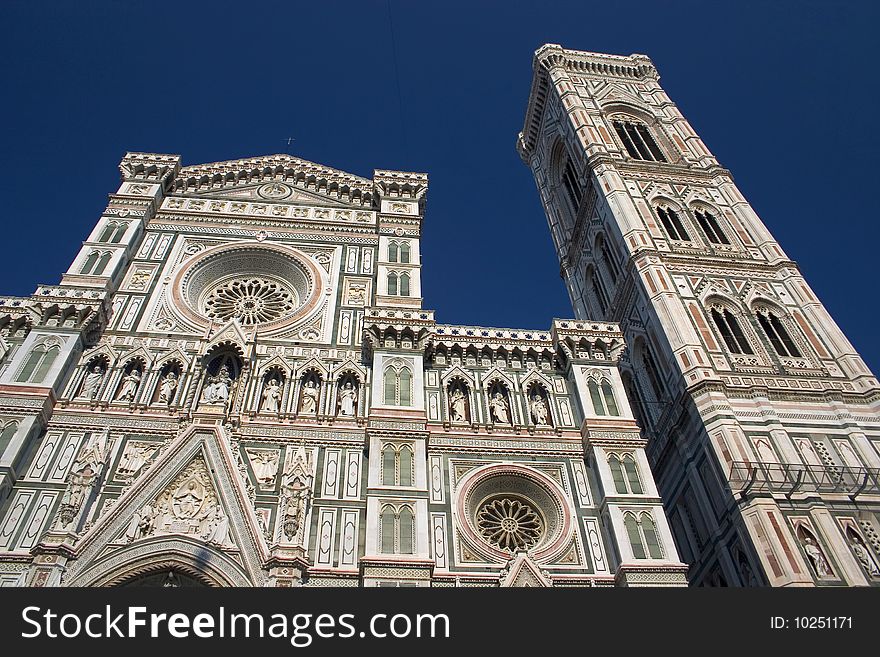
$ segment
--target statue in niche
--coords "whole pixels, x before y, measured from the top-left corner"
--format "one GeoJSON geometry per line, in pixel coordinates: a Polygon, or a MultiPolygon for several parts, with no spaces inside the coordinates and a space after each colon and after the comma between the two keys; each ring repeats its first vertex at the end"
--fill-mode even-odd
{"type": "Polygon", "coordinates": [[[154,446],[130,441],[127,444],[117,467],[117,473],[124,477],[129,477],[134,475],[146,464],[148,451],[154,446]]]}
{"type": "Polygon", "coordinates": [[[123,379],[119,395],[117,397],[117,401],[133,401],[142,377],[139,369],[135,368],[127,375],[123,379]]]}
{"type": "Polygon", "coordinates": [[[125,535],[130,543],[141,538],[145,538],[151,534],[154,528],[154,522],[158,512],[150,505],[145,505],[139,513],[135,514],[130,523],[125,535]]]}
{"type": "Polygon", "coordinates": [[[460,387],[453,388],[450,398],[450,417],[453,422],[467,422],[467,400],[466,396],[460,387]]]}
{"type": "Polygon", "coordinates": [[[202,396],[202,402],[210,404],[223,404],[228,400],[232,381],[228,369],[224,364],[215,376],[208,376],[207,383],[202,396]]]}
{"type": "Polygon", "coordinates": [[[80,398],[92,399],[96,394],[99,386],[103,378],[104,371],[100,365],[95,365],[87,374],[84,378],[79,395],[80,398]]]}
{"type": "Polygon", "coordinates": [[[257,481],[261,484],[266,485],[273,485],[277,471],[279,456],[277,452],[269,451],[258,451],[250,452],[251,461],[257,481]]]}
{"type": "Polygon", "coordinates": [[[500,391],[496,391],[489,401],[489,408],[491,417],[494,422],[509,424],[510,422],[510,411],[506,400],[500,391]]]}
{"type": "Polygon", "coordinates": [[[871,577],[880,577],[880,570],[871,555],[866,546],[858,535],[851,531],[846,532],[850,541],[850,545],[853,552],[862,566],[871,577]]]}
{"type": "Polygon", "coordinates": [[[310,379],[303,388],[300,412],[303,414],[316,414],[317,412],[319,396],[320,391],[313,379],[310,379]]]}
{"type": "Polygon", "coordinates": [[[341,416],[354,417],[356,413],[357,399],[357,391],[351,381],[348,381],[339,392],[339,413],[341,416]]]}
{"type": "Polygon", "coordinates": [[[173,370],[168,372],[166,376],[161,380],[160,387],[159,402],[170,405],[174,397],[175,392],[179,384],[177,375],[173,370]]]}
{"type": "Polygon", "coordinates": [[[816,542],[810,535],[804,535],[802,541],[802,545],[816,573],[820,577],[828,577],[832,574],[828,563],[816,542]]]}
{"type": "Polygon", "coordinates": [[[56,524],[57,529],[67,529],[75,520],[86,498],[88,492],[97,481],[104,464],[107,454],[107,442],[108,436],[106,432],[98,437],[92,437],[83,447],[79,453],[68,477],[66,489],[62,497],[56,524]]]}
{"type": "Polygon", "coordinates": [[[312,464],[302,444],[292,460],[288,461],[283,474],[279,503],[280,523],[281,532],[288,542],[296,542],[302,540],[304,524],[313,481],[312,464]]]}
{"type": "Polygon", "coordinates": [[[279,412],[282,394],[282,388],[278,379],[273,378],[269,380],[262,396],[261,412],[277,414],[279,412]]]}
{"type": "Polygon", "coordinates": [[[546,404],[542,396],[537,392],[532,395],[531,400],[529,405],[532,418],[536,426],[548,426],[548,413],[546,404]]]}

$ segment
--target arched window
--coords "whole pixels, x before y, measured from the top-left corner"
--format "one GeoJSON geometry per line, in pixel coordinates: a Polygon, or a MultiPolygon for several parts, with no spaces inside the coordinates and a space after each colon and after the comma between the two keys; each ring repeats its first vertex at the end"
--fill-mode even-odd
{"type": "Polygon", "coordinates": [[[395,554],[395,538],[396,520],[394,508],[390,506],[385,506],[382,510],[380,516],[380,548],[382,553],[391,554],[395,554]]]}
{"type": "Polygon", "coordinates": [[[384,388],[384,401],[385,405],[403,406],[411,406],[412,402],[412,373],[410,369],[404,366],[399,368],[393,367],[388,367],[385,371],[383,378],[384,388]]]}
{"type": "Polygon", "coordinates": [[[648,512],[640,515],[640,525],[644,536],[648,551],[649,556],[654,559],[662,559],[662,553],[654,521],[648,512]]]}
{"type": "Polygon", "coordinates": [[[403,242],[399,244],[400,262],[406,264],[410,263],[410,247],[407,242],[403,242]]]}
{"type": "Polygon", "coordinates": [[[637,519],[634,513],[629,512],[624,515],[624,523],[630,542],[634,558],[639,559],[662,559],[663,557],[655,523],[649,512],[642,512],[637,519]]]}
{"type": "Polygon", "coordinates": [[[380,552],[387,554],[413,554],[415,545],[415,531],[414,514],[411,508],[405,505],[396,510],[393,506],[387,505],[382,508],[380,515],[380,552]]]}
{"type": "Polygon", "coordinates": [[[711,310],[711,316],[729,351],[734,354],[753,354],[753,351],[746,338],[736,318],[727,308],[713,307],[711,310]]]}
{"type": "Polygon", "coordinates": [[[627,494],[628,492],[621,462],[617,455],[612,454],[609,458],[608,463],[611,471],[615,489],[618,494],[627,494]]]}
{"type": "Polygon", "coordinates": [[[18,428],[16,423],[12,422],[3,427],[2,432],[0,432],[0,457],[11,442],[18,428]]]}
{"type": "Polygon", "coordinates": [[[590,287],[593,298],[596,300],[599,311],[603,317],[607,314],[609,306],[609,299],[601,280],[597,275],[595,270],[591,269],[589,273],[590,287]]]}
{"type": "Polygon", "coordinates": [[[617,281],[620,272],[619,265],[609,251],[605,240],[600,237],[596,243],[596,250],[598,258],[602,263],[607,273],[611,282],[614,283],[617,281]]]}
{"type": "Polygon", "coordinates": [[[405,273],[401,273],[399,276],[399,296],[410,296],[410,278],[409,274],[405,273]]]}
{"type": "Polygon", "coordinates": [[[398,378],[399,382],[398,389],[399,406],[411,406],[412,375],[411,372],[407,367],[400,370],[398,378]]]}
{"type": "Polygon", "coordinates": [[[629,119],[619,118],[612,120],[612,125],[630,157],[634,159],[652,161],[666,162],[667,160],[645,124],[629,119]]]}
{"type": "Polygon", "coordinates": [[[60,347],[56,345],[47,346],[43,345],[37,345],[30,353],[22,369],[17,378],[18,382],[42,383],[55,361],[60,351],[60,347]]]}
{"type": "Polygon", "coordinates": [[[694,211],[696,219],[707,238],[709,242],[716,244],[730,244],[729,240],[721,229],[717,219],[712,213],[706,210],[698,209],[694,211]]]}
{"type": "Polygon", "coordinates": [[[567,159],[562,171],[561,179],[574,215],[576,215],[579,209],[582,196],[582,191],[576,177],[575,172],[570,159],[567,159]]]}
{"type": "Polygon", "coordinates": [[[608,413],[608,415],[617,416],[620,414],[614,395],[613,389],[610,382],[607,380],[603,380],[601,387],[603,396],[608,413]]]}
{"type": "Polygon", "coordinates": [[[87,275],[92,273],[92,271],[96,264],[100,256],[99,252],[92,252],[87,258],[81,270],[81,274],[87,275]]]}
{"type": "Polygon", "coordinates": [[[399,454],[399,486],[413,486],[413,454],[412,450],[409,446],[405,445],[401,447],[399,454]]]}
{"type": "Polygon", "coordinates": [[[388,261],[394,263],[398,262],[399,253],[398,244],[395,242],[390,242],[388,246],[388,261]]]}
{"type": "Polygon", "coordinates": [[[797,357],[801,357],[801,354],[782,322],[772,311],[762,309],[757,311],[756,315],[759,323],[770,342],[779,356],[797,357]]]}
{"type": "Polygon", "coordinates": [[[663,392],[664,392],[656,362],[652,353],[648,346],[645,344],[642,350],[642,362],[643,368],[655,397],[655,401],[661,401],[664,397],[663,392]]]}
{"type": "Polygon", "coordinates": [[[127,229],[128,225],[124,223],[120,223],[117,227],[111,241],[113,243],[120,243],[127,229]]]}
{"type": "Polygon", "coordinates": [[[117,224],[113,222],[109,222],[105,227],[98,239],[98,241],[104,243],[109,242],[117,228],[117,224]]]}
{"type": "Polygon", "coordinates": [[[630,493],[642,495],[643,491],[638,474],[637,466],[634,458],[632,454],[626,454],[623,459],[622,463],[626,474],[626,478],[630,493]]]}
{"type": "Polygon", "coordinates": [[[646,557],[643,541],[638,522],[633,514],[625,514],[624,523],[627,533],[634,558],[639,559],[645,559],[646,557]]]}
{"type": "Polygon", "coordinates": [[[102,275],[104,272],[112,257],[112,252],[106,252],[101,255],[95,268],[92,272],[93,275],[102,275]]]}
{"type": "Polygon", "coordinates": [[[666,206],[656,206],[656,212],[669,238],[676,241],[690,241],[690,237],[685,228],[678,213],[673,208],[666,206]]]}
{"type": "Polygon", "coordinates": [[[387,293],[390,295],[398,295],[398,276],[395,272],[390,272],[387,277],[387,293]]]}
{"type": "Polygon", "coordinates": [[[392,486],[396,485],[397,452],[393,445],[386,445],[382,451],[382,486],[392,486]]]}
{"type": "Polygon", "coordinates": [[[594,409],[596,415],[602,416],[606,415],[619,416],[619,411],[611,384],[607,379],[602,379],[601,383],[594,379],[590,379],[587,384],[594,409]]]}
{"type": "Polygon", "coordinates": [[[408,506],[404,506],[400,510],[398,517],[399,537],[399,554],[414,554],[414,518],[412,510],[408,506]]]}

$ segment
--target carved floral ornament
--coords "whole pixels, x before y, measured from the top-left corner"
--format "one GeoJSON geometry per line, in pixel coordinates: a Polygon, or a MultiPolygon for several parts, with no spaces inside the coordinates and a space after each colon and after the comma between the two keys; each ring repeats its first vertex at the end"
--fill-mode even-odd
{"type": "Polygon", "coordinates": [[[172,284],[172,309],[197,326],[207,326],[209,322],[220,323],[235,319],[243,326],[258,327],[263,331],[281,329],[306,320],[317,310],[326,287],[326,271],[311,258],[290,248],[258,241],[232,245],[221,245],[199,253],[178,273],[172,284]]]}
{"type": "Polygon", "coordinates": [[[456,520],[462,537],[474,553],[489,561],[505,561],[518,551],[529,551],[536,559],[547,561],[557,556],[569,542],[573,531],[571,513],[565,501],[565,494],[552,479],[540,471],[516,464],[486,465],[472,470],[464,476],[457,486],[456,520]]]}

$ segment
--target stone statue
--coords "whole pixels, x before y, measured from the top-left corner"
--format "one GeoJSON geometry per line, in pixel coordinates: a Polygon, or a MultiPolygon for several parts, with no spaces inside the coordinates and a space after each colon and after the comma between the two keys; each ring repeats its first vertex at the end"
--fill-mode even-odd
{"type": "Polygon", "coordinates": [[[510,424],[510,414],[508,405],[503,395],[500,391],[496,391],[489,402],[489,409],[493,422],[510,424]]]}
{"type": "Polygon", "coordinates": [[[175,392],[179,384],[177,374],[173,371],[169,371],[160,384],[159,402],[171,405],[175,392]]]}
{"type": "Polygon", "coordinates": [[[125,535],[129,542],[131,542],[149,536],[153,530],[154,526],[154,521],[157,514],[153,507],[149,505],[145,505],[139,513],[135,514],[130,523],[125,535]]]}
{"type": "Polygon", "coordinates": [[[314,380],[309,380],[303,388],[301,406],[300,412],[304,414],[316,414],[317,412],[319,395],[319,390],[314,380]]]}
{"type": "Polygon", "coordinates": [[[266,485],[270,485],[274,482],[277,472],[279,456],[277,452],[273,451],[253,451],[248,450],[256,478],[259,483],[266,485]]]}
{"type": "Polygon", "coordinates": [[[820,549],[813,538],[809,536],[805,536],[803,540],[803,547],[815,571],[819,577],[827,577],[831,575],[830,567],[820,549]]]}
{"type": "Polygon", "coordinates": [[[92,369],[84,378],[79,395],[80,398],[92,399],[96,394],[99,386],[103,378],[104,372],[100,365],[96,365],[92,369]]]}
{"type": "Polygon", "coordinates": [[[357,392],[351,381],[348,381],[340,392],[340,409],[339,414],[343,416],[353,417],[356,413],[357,399],[357,392]]]}
{"type": "Polygon", "coordinates": [[[542,397],[537,393],[533,394],[529,405],[533,421],[534,421],[537,426],[544,426],[548,425],[548,418],[547,407],[542,397]]]}
{"type": "Polygon", "coordinates": [[[224,515],[219,505],[215,505],[213,515],[210,519],[208,526],[208,530],[204,538],[208,543],[220,546],[228,544],[229,521],[228,517],[224,515]]]}
{"type": "Polygon", "coordinates": [[[117,401],[133,401],[142,377],[139,369],[133,369],[128,375],[123,378],[119,395],[117,397],[117,401]]]}
{"type": "Polygon", "coordinates": [[[279,412],[282,394],[282,388],[279,381],[273,378],[268,383],[263,393],[262,398],[261,412],[275,413],[279,412]]]}
{"type": "Polygon", "coordinates": [[[228,401],[232,379],[229,374],[228,368],[225,365],[221,367],[216,376],[207,376],[208,383],[205,387],[202,397],[202,402],[212,404],[222,404],[228,401]]]}
{"type": "Polygon", "coordinates": [[[128,442],[117,466],[117,474],[124,476],[133,476],[145,465],[147,458],[147,452],[149,447],[143,444],[134,442],[128,442]]]}
{"type": "Polygon", "coordinates": [[[859,537],[850,533],[849,536],[851,548],[858,560],[864,568],[872,577],[876,577],[880,576],[880,570],[864,544],[859,537]]]}
{"type": "Polygon", "coordinates": [[[205,487],[196,477],[192,477],[181,485],[173,495],[173,509],[177,518],[193,518],[198,512],[202,506],[206,495],[205,487]]]}
{"type": "Polygon", "coordinates": [[[459,388],[455,388],[452,392],[450,399],[450,416],[452,421],[457,422],[467,422],[467,400],[463,391],[459,388]]]}

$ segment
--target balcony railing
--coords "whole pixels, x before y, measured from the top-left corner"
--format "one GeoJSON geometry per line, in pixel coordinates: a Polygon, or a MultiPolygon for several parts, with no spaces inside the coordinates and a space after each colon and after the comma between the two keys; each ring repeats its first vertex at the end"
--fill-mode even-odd
{"type": "Polygon", "coordinates": [[[729,478],[731,486],[735,489],[739,488],[739,494],[742,498],[761,493],[782,493],[789,497],[798,493],[846,493],[853,499],[860,495],[880,495],[880,470],[876,469],[787,463],[733,462],[729,478]]]}

